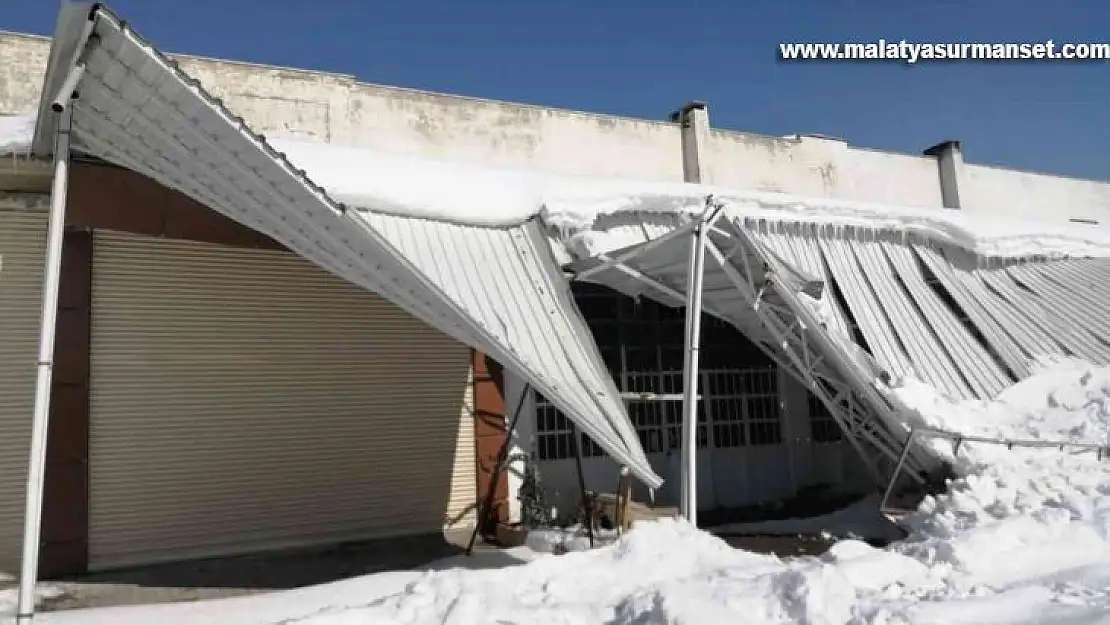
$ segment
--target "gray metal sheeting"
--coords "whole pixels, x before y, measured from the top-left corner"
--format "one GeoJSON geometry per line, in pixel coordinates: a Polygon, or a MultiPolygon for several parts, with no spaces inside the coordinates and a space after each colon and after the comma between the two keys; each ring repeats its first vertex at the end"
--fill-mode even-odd
{"type": "Polygon", "coordinates": [[[923,320],[931,326],[940,345],[957,367],[978,398],[991,397],[1015,381],[978,341],[952,310],[929,284],[914,252],[906,246],[889,242],[882,242],[883,250],[897,272],[908,293],[920,307],[923,320]]]}
{"type": "MultiPolygon", "coordinates": [[[[522,375],[600,445],[650,487],[662,483],[648,463],[616,389],[579,314],[543,234],[534,222],[502,229],[459,226],[427,220],[365,216],[339,206],[187,76],[104,9],[96,12],[98,43],[91,50],[72,119],[75,149],[139,172],[188,195],[228,217],[269,236],[323,268],[386,297],[411,314],[456,339],[482,351],[522,375]]],[[[69,72],[69,67],[59,62],[47,70],[53,74],[69,72]]],[[[40,115],[40,125],[51,123],[46,113],[40,115]]]]}
{"type": "Polygon", "coordinates": [[[823,227],[760,221],[751,225],[762,243],[780,258],[837,284],[870,352],[883,367],[895,375],[911,374],[957,398],[988,398],[1031,373],[1031,361],[1038,356],[1067,355],[1102,364],[1110,358],[1110,298],[1102,295],[1110,284],[1110,259],[1084,259],[1053,261],[985,261],[966,251],[910,241],[897,233],[855,228],[823,227]],[[955,309],[930,282],[933,277],[956,305],[955,309]]]}
{"type": "Polygon", "coordinates": [[[1006,312],[1005,308],[999,309],[992,300],[985,298],[973,288],[969,287],[956,269],[937,251],[923,245],[915,245],[913,249],[928,269],[939,282],[984,338],[999,360],[1018,378],[1024,378],[1030,374],[1029,361],[1032,355],[1011,333],[1011,327],[1002,323],[1000,315],[1006,312]]]}
{"type": "MultiPolygon", "coordinates": [[[[757,225],[758,239],[781,259],[798,267],[803,271],[830,284],[830,277],[817,240],[810,228],[804,228],[796,225],[792,228],[786,228],[784,233],[764,222],[757,225]]],[[[845,337],[851,337],[845,314],[831,293],[826,293],[826,300],[833,314],[831,322],[836,330],[845,337]]]]}
{"type": "Polygon", "coordinates": [[[821,238],[820,245],[836,280],[859,327],[873,354],[886,369],[899,376],[913,374],[913,364],[899,338],[887,312],[882,305],[880,296],[871,283],[871,279],[860,266],[852,247],[843,239],[825,236],[821,238]]]}
{"type": "MultiPolygon", "coordinates": [[[[787,373],[810,385],[848,430],[848,437],[867,463],[880,473],[880,465],[894,466],[903,435],[902,411],[872,385],[880,370],[874,359],[857,349],[845,335],[820,327],[822,323],[799,296],[782,297],[783,293],[798,293],[810,289],[814,273],[788,262],[768,244],[750,236],[751,232],[724,218],[711,233],[707,253],[703,310],[735,325],[787,373]]],[[[571,268],[579,277],[624,292],[636,292],[636,280],[657,284],[650,289],[638,289],[649,297],[653,292],[670,291],[680,296],[667,295],[672,302],[685,296],[691,237],[689,228],[677,230],[663,238],[611,254],[612,263],[591,259],[574,264],[571,268]],[[642,277],[634,278],[613,263],[619,262],[642,277]]],[[[911,458],[916,471],[930,464],[923,451],[911,458]]]]}

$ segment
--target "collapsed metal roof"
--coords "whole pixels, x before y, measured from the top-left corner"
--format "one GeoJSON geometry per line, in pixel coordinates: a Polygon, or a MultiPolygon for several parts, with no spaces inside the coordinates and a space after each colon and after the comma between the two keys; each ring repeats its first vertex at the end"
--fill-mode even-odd
{"type": "Polygon", "coordinates": [[[189,196],[221,214],[270,237],[324,269],[383,296],[416,317],[456,339],[482,351],[521,375],[607,452],[651,488],[663,483],[648,463],[613,382],[574,303],[544,235],[535,220],[502,228],[460,225],[353,210],[338,204],[243,122],[111,12],[99,5],[77,4],[63,7],[51,53],[32,150],[39,156],[50,154],[57,116],[50,111],[50,101],[74,66],[83,66],[72,111],[72,150],[136,171],[189,196]]]}
{"type": "MultiPolygon", "coordinates": [[[[1040,356],[1069,356],[1100,364],[1110,363],[1110,326],[1102,293],[1110,284],[1110,258],[985,258],[960,248],[886,228],[845,227],[749,218],[741,210],[728,209],[709,225],[702,303],[705,311],[735,325],[789,374],[803,382],[829,409],[879,482],[889,476],[903,448],[910,427],[918,426],[916,415],[889,392],[893,380],[912,375],[957,399],[989,399],[1031,373],[1031,363],[1040,356]]],[[[690,241],[699,222],[691,222],[642,243],[571,264],[577,279],[597,283],[634,297],[646,296],[666,305],[681,306],[686,302],[690,241]]],[[[917,449],[908,464],[922,481],[937,464],[925,449],[917,449]]]]}

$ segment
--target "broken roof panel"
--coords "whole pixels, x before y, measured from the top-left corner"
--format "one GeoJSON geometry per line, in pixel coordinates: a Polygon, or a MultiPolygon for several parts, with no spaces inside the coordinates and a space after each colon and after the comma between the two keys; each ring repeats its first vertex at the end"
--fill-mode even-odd
{"type": "MultiPolygon", "coordinates": [[[[234,220],[267,235],[330,272],[384,296],[418,318],[519,372],[531,385],[547,397],[598,444],[651,488],[662,482],[649,465],[611,379],[574,304],[545,239],[533,221],[499,228],[455,225],[413,218],[380,218],[339,205],[217,101],[110,12],[99,6],[71,5],[63,9],[46,79],[47,89],[56,88],[76,63],[86,67],[77,88],[81,96],[72,107],[72,149],[129,168],[182,192],[234,220]]],[[[58,118],[47,107],[54,93],[46,91],[36,127],[36,154],[48,154],[51,131],[58,118]]]]}

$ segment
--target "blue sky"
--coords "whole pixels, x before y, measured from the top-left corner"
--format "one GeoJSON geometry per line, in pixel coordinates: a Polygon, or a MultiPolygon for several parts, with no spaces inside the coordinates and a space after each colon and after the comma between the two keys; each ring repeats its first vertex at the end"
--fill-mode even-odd
{"type": "MultiPolygon", "coordinates": [[[[1110,3],[1103,0],[1013,1],[749,0],[638,0],[515,0],[319,0],[312,2],[281,0],[119,0],[107,3],[163,50],[349,73],[366,81],[576,109],[660,119],[683,102],[696,99],[708,102],[713,126],[777,135],[812,131],[846,138],[854,145],[916,153],[941,139],[960,138],[969,161],[1110,180],[1110,62],[934,62],[909,67],[897,62],[783,63],[776,58],[780,41],[870,41],[875,39],[950,42],[1054,41],[1058,43],[1110,41],[1110,3]]],[[[4,0],[0,29],[50,34],[57,5],[53,0],[4,0]]]]}

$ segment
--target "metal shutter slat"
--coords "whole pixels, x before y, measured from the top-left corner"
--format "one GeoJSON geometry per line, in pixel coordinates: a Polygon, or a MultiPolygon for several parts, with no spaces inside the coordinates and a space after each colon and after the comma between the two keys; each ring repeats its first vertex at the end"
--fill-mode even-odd
{"type": "Polygon", "coordinates": [[[102,568],[289,546],[440,531],[448,518],[463,517],[474,501],[475,475],[469,349],[375,295],[349,284],[291,254],[97,232],[94,250],[90,464],[90,568],[102,568]]]}
{"type": "Polygon", "coordinates": [[[0,481],[0,570],[18,571],[22,533],[24,493],[34,398],[40,308],[47,221],[46,211],[20,211],[0,200],[0,432],[0,474],[4,479],[0,481]]]}

